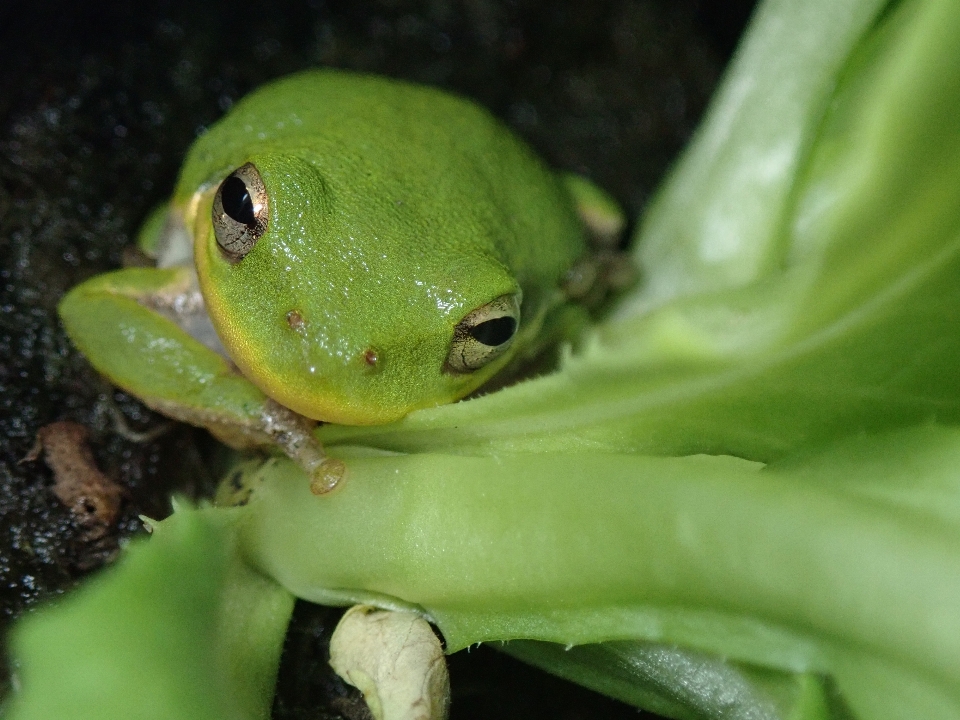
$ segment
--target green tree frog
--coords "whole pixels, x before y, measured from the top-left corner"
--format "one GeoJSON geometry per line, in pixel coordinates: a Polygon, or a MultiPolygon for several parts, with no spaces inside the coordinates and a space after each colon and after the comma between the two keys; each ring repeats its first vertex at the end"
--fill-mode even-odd
{"type": "Polygon", "coordinates": [[[608,241],[623,227],[622,215],[603,193],[582,179],[555,174],[491,115],[471,102],[434,89],[378,77],[333,70],[313,70],[276,81],[251,94],[193,144],[170,203],[147,222],[140,243],[157,257],[157,268],[128,268],[94,277],[70,291],[58,307],[69,336],[100,372],[162,414],[205,427],[232,446],[277,445],[309,471],[318,492],[332,488],[343,473],[342,463],[327,458],[311,431],[316,421],[351,424],[388,423],[415,410],[464,398],[514,361],[541,349],[572,296],[590,295],[600,283],[584,221],[608,241]]]}

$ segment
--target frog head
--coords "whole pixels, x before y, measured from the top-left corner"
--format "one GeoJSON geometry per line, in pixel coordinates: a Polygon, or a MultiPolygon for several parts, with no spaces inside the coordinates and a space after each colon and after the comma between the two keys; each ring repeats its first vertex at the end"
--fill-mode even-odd
{"type": "Polygon", "coordinates": [[[470,393],[505,365],[513,353],[520,320],[521,291],[518,282],[491,250],[498,227],[495,208],[483,206],[469,187],[431,187],[428,174],[398,160],[392,165],[306,148],[300,154],[285,147],[284,152],[263,151],[249,156],[221,180],[195,194],[193,218],[197,271],[210,316],[228,354],[244,375],[273,399],[310,418],[342,424],[375,424],[398,419],[415,409],[449,402],[470,393]]]}

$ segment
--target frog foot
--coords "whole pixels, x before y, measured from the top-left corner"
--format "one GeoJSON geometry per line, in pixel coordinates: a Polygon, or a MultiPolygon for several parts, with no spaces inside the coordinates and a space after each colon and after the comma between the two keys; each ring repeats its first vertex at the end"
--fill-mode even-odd
{"type": "Polygon", "coordinates": [[[578,261],[566,274],[562,281],[561,289],[567,299],[577,301],[589,308],[595,308],[602,304],[610,294],[626,289],[636,281],[637,271],[628,254],[611,250],[598,250],[597,252],[578,261]]]}
{"type": "Polygon", "coordinates": [[[326,458],[315,467],[308,471],[310,478],[310,490],[315,495],[322,495],[328,493],[338,486],[340,482],[344,479],[346,472],[346,465],[340,460],[332,458],[326,458]]]}
{"type": "Polygon", "coordinates": [[[340,460],[326,456],[323,447],[313,434],[314,422],[284,406],[272,400],[266,400],[261,416],[263,429],[273,442],[282,449],[284,453],[302,467],[310,479],[310,489],[313,494],[320,495],[330,492],[344,479],[346,471],[345,464],[340,460]]]}

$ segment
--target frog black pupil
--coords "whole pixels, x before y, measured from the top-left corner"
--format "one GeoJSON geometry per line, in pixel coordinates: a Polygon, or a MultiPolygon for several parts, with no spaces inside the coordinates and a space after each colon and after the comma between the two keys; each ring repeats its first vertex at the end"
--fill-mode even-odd
{"type": "Polygon", "coordinates": [[[513,335],[517,325],[516,321],[513,317],[505,316],[482,322],[470,328],[468,333],[476,340],[484,345],[495,347],[507,342],[513,335]]]}
{"type": "Polygon", "coordinates": [[[224,212],[237,222],[252,228],[256,223],[252,199],[246,185],[243,180],[236,176],[230,176],[223,183],[221,187],[221,201],[224,212]]]}

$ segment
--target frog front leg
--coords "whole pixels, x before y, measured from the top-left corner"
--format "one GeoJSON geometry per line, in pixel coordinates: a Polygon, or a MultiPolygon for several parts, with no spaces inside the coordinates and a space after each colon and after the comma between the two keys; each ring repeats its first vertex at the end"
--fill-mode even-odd
{"type": "Polygon", "coordinates": [[[141,399],[147,406],[169,417],[205,428],[229,446],[239,449],[259,446],[278,447],[306,470],[316,494],[332,490],[343,476],[344,467],[341,461],[327,458],[312,432],[315,423],[272,400],[240,373],[219,350],[219,343],[206,316],[194,271],[186,267],[160,268],[129,268],[97,276],[72,289],[60,302],[59,312],[69,337],[96,369],[117,386],[141,399]]]}

